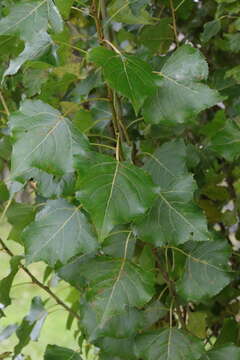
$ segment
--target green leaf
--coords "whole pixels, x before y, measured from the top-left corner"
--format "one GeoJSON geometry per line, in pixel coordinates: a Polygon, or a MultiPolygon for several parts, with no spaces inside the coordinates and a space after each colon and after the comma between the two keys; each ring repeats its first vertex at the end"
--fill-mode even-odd
{"type": "Polygon", "coordinates": [[[11,232],[10,233],[8,237],[9,239],[14,240],[18,242],[21,242],[21,234],[23,229],[32,221],[33,221],[36,213],[36,207],[29,204],[23,203],[12,202],[11,206],[9,208],[6,213],[6,214],[8,221],[12,226],[11,232]]]}
{"type": "MultiPolygon", "coordinates": [[[[78,272],[82,277],[86,279],[88,286],[88,300],[95,312],[97,321],[99,328],[102,328],[109,319],[113,316],[124,312],[127,306],[130,307],[142,307],[151,299],[154,294],[154,273],[141,268],[133,263],[128,261],[126,257],[118,259],[102,256],[98,256],[98,257],[84,261],[80,261],[75,265],[78,272]]],[[[69,274],[69,266],[67,265],[65,269],[68,268],[67,276],[71,283],[78,281],[80,284],[81,280],[81,277],[77,276],[76,270],[72,268],[69,274]]],[[[63,274],[61,270],[59,274],[61,277],[63,274]]],[[[126,254],[128,244],[126,244],[126,254]]]]}
{"type": "Polygon", "coordinates": [[[207,353],[201,360],[227,360],[225,359],[238,360],[240,357],[240,348],[234,345],[229,344],[231,345],[226,345],[219,347],[217,347],[207,353]]]}
{"type": "Polygon", "coordinates": [[[39,58],[50,48],[52,44],[50,36],[46,33],[46,32],[42,31],[35,35],[37,36],[32,38],[31,42],[26,42],[25,48],[24,49],[15,59],[11,60],[7,69],[4,73],[3,77],[16,74],[23,64],[27,61],[34,60],[39,58]]]}
{"type": "Polygon", "coordinates": [[[145,269],[150,271],[154,271],[155,267],[155,262],[156,260],[153,251],[152,247],[147,244],[143,247],[143,248],[139,257],[139,259],[138,261],[140,266],[145,269]]]}
{"type": "Polygon", "coordinates": [[[101,352],[101,360],[122,360],[124,359],[117,356],[114,356],[101,352]]]}
{"type": "Polygon", "coordinates": [[[227,40],[227,50],[234,53],[238,53],[240,50],[240,44],[239,46],[240,38],[240,34],[238,31],[237,33],[229,34],[224,34],[224,36],[227,40]]]}
{"type": "Polygon", "coordinates": [[[73,122],[76,127],[82,132],[87,131],[91,128],[94,123],[92,114],[89,110],[81,109],[74,115],[73,122]]]}
{"type": "Polygon", "coordinates": [[[140,10],[148,5],[148,0],[130,0],[129,2],[129,6],[133,13],[133,14],[137,16],[140,10]]]}
{"type": "Polygon", "coordinates": [[[115,160],[111,157],[92,152],[85,156],[78,156],[76,162],[75,166],[79,174],[79,179],[77,185],[78,192],[76,196],[90,214],[97,229],[99,236],[99,241],[102,242],[111,231],[115,225],[128,223],[136,219],[136,217],[145,213],[147,209],[151,206],[155,197],[155,189],[151,180],[150,176],[146,174],[143,170],[125,162],[120,162],[115,160]]]}
{"type": "Polygon", "coordinates": [[[223,110],[218,110],[215,114],[213,120],[212,120],[203,126],[201,127],[200,132],[202,134],[208,138],[211,138],[215,136],[221,129],[225,127],[225,124],[227,120],[226,118],[225,111],[223,110]]]}
{"type": "Polygon", "coordinates": [[[47,0],[46,4],[48,13],[48,19],[53,30],[54,31],[57,33],[59,33],[63,31],[63,26],[64,24],[60,14],[57,7],[55,5],[53,0],[47,0]]]}
{"type": "Polygon", "coordinates": [[[11,75],[16,73],[22,65],[22,64],[28,60],[32,60],[41,56],[51,45],[51,39],[47,32],[49,22],[54,31],[59,32],[63,30],[63,23],[60,15],[52,0],[43,0],[41,1],[30,1],[12,6],[8,15],[0,20],[0,35],[18,35],[25,43],[25,49],[18,57],[11,61],[7,70],[5,71],[3,76],[11,75]]]}
{"type": "MultiPolygon", "coordinates": [[[[215,347],[217,347],[231,343],[236,343],[238,340],[238,334],[239,330],[238,323],[236,322],[234,318],[225,318],[222,324],[222,328],[216,342],[214,343],[215,347]]],[[[225,292],[227,289],[228,288],[225,288],[225,292]]]]}
{"type": "Polygon", "coordinates": [[[216,91],[211,89],[201,81],[208,79],[208,67],[207,63],[199,50],[193,48],[189,45],[183,45],[172,54],[170,58],[166,61],[158,75],[156,82],[158,87],[154,96],[149,97],[145,103],[143,109],[144,120],[149,123],[156,124],[164,122],[168,124],[185,123],[195,118],[198,113],[214,105],[222,99],[216,91]]]}
{"type": "Polygon", "coordinates": [[[28,173],[33,167],[55,175],[62,175],[73,171],[73,155],[85,152],[88,148],[88,143],[83,135],[76,129],[72,125],[70,121],[62,116],[59,111],[46,104],[41,101],[35,100],[26,100],[21,106],[19,111],[11,115],[10,120],[10,126],[13,136],[14,142],[12,156],[11,177],[25,184],[26,176],[32,177],[28,173]]]}
{"type": "Polygon", "coordinates": [[[210,148],[217,152],[217,154],[221,155],[223,157],[228,161],[232,161],[236,159],[236,158],[240,156],[240,126],[237,121],[232,121],[234,120],[227,119],[225,123],[216,133],[211,137],[211,141],[210,148]]]}
{"type": "Polygon", "coordinates": [[[200,341],[185,333],[184,331],[173,328],[166,328],[138,336],[136,342],[136,350],[137,356],[142,358],[144,360],[181,360],[185,359],[190,360],[199,360],[203,352],[203,349],[200,341]]]}
{"type": "Polygon", "coordinates": [[[17,337],[19,341],[18,342],[14,349],[14,356],[20,354],[23,348],[29,344],[30,340],[34,341],[38,340],[41,329],[48,314],[44,308],[43,303],[40,297],[36,297],[32,299],[30,311],[28,315],[24,317],[23,321],[18,328],[16,332],[17,337]]]}
{"type": "Polygon", "coordinates": [[[78,353],[74,351],[64,347],[62,347],[55,345],[48,345],[45,352],[44,356],[44,360],[80,360],[82,359],[78,353]]]}
{"type": "Polygon", "coordinates": [[[240,82],[240,65],[238,65],[233,67],[225,73],[225,78],[233,78],[236,82],[238,85],[240,82]]]}
{"type": "Polygon", "coordinates": [[[198,311],[194,311],[196,312],[189,312],[188,317],[187,330],[192,334],[200,338],[200,339],[204,339],[206,337],[207,333],[207,320],[206,322],[207,315],[206,313],[198,311]]]}
{"type": "Polygon", "coordinates": [[[142,325],[143,319],[142,313],[136,309],[132,308],[126,307],[124,312],[119,315],[112,316],[109,320],[105,322],[104,326],[99,327],[99,320],[95,311],[94,307],[85,300],[81,305],[80,309],[81,319],[81,325],[84,329],[84,334],[87,334],[88,341],[92,342],[102,337],[125,338],[135,336],[142,325]]]}
{"type": "Polygon", "coordinates": [[[1,308],[9,306],[11,303],[10,293],[15,276],[17,273],[19,269],[19,265],[22,258],[21,256],[16,256],[12,258],[10,262],[10,267],[11,267],[9,275],[8,275],[0,281],[0,302],[1,308]]]}
{"type": "Polygon", "coordinates": [[[9,192],[6,185],[3,181],[0,181],[0,203],[7,201],[9,198],[9,192]]]}
{"type": "Polygon", "coordinates": [[[100,328],[111,316],[125,311],[126,306],[134,307],[132,306],[140,307],[146,304],[150,300],[154,293],[154,274],[133,264],[125,259],[112,259],[102,257],[92,261],[87,265],[88,270],[87,279],[90,283],[90,287],[93,288],[94,294],[92,298],[92,303],[97,314],[100,328]]]}
{"type": "Polygon", "coordinates": [[[2,18],[0,22],[0,35],[11,34],[11,35],[20,34],[21,39],[31,39],[35,34],[41,30],[47,30],[48,22],[47,0],[41,1],[32,1],[16,4],[10,8],[8,16],[2,18]],[[31,32],[28,30],[31,29],[31,32]]]}
{"type": "Polygon", "coordinates": [[[52,266],[54,266],[58,260],[59,261],[64,264],[72,257],[82,252],[83,253],[90,252],[97,248],[97,244],[93,229],[91,225],[84,214],[80,211],[78,207],[73,206],[63,199],[58,200],[49,200],[41,211],[37,215],[35,221],[30,224],[24,231],[22,236],[26,252],[27,262],[29,263],[42,260],[52,266]]]}
{"type": "Polygon", "coordinates": [[[103,68],[104,77],[108,82],[111,87],[130,99],[137,114],[147,97],[154,94],[156,86],[154,82],[154,76],[152,72],[151,66],[142,60],[135,56],[122,54],[119,52],[112,51],[103,47],[98,47],[91,50],[88,55],[89,60],[95,63],[103,68]]]}
{"type": "Polygon", "coordinates": [[[66,265],[62,267],[58,270],[58,276],[78,289],[82,291],[86,285],[86,280],[85,275],[82,271],[82,266],[84,266],[96,255],[96,251],[89,254],[85,254],[78,256],[78,257],[71,261],[66,265]]]}
{"type": "Polygon", "coordinates": [[[221,21],[218,19],[214,20],[213,20],[204,24],[204,29],[202,34],[201,35],[201,41],[203,42],[207,42],[218,33],[221,29],[221,21]]]}
{"type": "Polygon", "coordinates": [[[102,245],[102,249],[105,255],[108,255],[112,257],[116,257],[119,258],[124,257],[125,252],[126,242],[128,242],[127,254],[126,255],[127,259],[131,259],[134,253],[136,242],[135,236],[132,233],[130,234],[131,231],[124,226],[119,226],[115,228],[114,228],[113,232],[105,239],[102,245]]]}
{"type": "Polygon", "coordinates": [[[73,101],[77,103],[82,101],[83,99],[87,98],[92,89],[99,86],[100,84],[100,78],[99,74],[95,72],[90,72],[86,78],[79,81],[71,92],[72,100],[73,101]]]}
{"type": "Polygon", "coordinates": [[[108,360],[113,359],[120,360],[124,359],[129,360],[137,360],[137,358],[134,352],[134,338],[126,338],[118,339],[111,337],[104,337],[95,344],[100,347],[104,355],[106,354],[106,355],[110,356],[110,359],[107,357],[106,359],[108,360]]]}
{"type": "Polygon", "coordinates": [[[221,291],[231,280],[228,264],[230,253],[230,248],[226,241],[222,240],[207,242],[197,244],[192,242],[187,243],[183,248],[182,252],[186,255],[186,259],[183,277],[177,282],[177,292],[187,301],[194,301],[196,302],[209,299],[221,291]]]}
{"type": "Polygon", "coordinates": [[[42,85],[48,80],[48,69],[40,69],[30,68],[25,71],[24,70],[23,79],[23,84],[26,89],[27,96],[31,97],[32,96],[40,93],[42,85]]]}
{"type": "Polygon", "coordinates": [[[144,316],[143,327],[144,329],[148,329],[160,319],[167,315],[168,309],[161,301],[157,300],[156,300],[150,304],[145,308],[143,316],[144,316]]]}
{"type": "Polygon", "coordinates": [[[67,0],[69,1],[61,0],[55,0],[55,2],[60,12],[64,19],[67,19],[69,16],[71,9],[71,8],[73,4],[73,0],[67,0]]]}
{"type": "Polygon", "coordinates": [[[170,25],[171,23],[171,19],[169,18],[162,18],[164,19],[160,19],[159,23],[155,25],[150,25],[144,26],[142,30],[141,31],[139,38],[139,42],[149,49],[153,52],[165,53],[168,49],[172,42],[174,37],[173,31],[170,25]]]}
{"type": "Polygon", "coordinates": [[[123,0],[112,0],[108,7],[109,15],[110,15],[112,20],[129,24],[149,24],[153,23],[153,20],[149,13],[145,10],[145,7],[147,3],[147,1],[139,0],[131,0],[127,2],[123,0]]]}
{"type": "Polygon", "coordinates": [[[149,157],[145,163],[144,167],[152,177],[155,184],[159,186],[159,196],[145,217],[139,221],[135,227],[135,230],[140,239],[154,244],[157,246],[161,246],[166,243],[180,244],[192,239],[196,241],[207,241],[209,237],[206,221],[200,210],[193,201],[193,196],[196,186],[192,176],[188,171],[186,167],[186,148],[183,141],[170,141],[172,142],[166,143],[156,150],[154,154],[147,154],[149,157]]]}

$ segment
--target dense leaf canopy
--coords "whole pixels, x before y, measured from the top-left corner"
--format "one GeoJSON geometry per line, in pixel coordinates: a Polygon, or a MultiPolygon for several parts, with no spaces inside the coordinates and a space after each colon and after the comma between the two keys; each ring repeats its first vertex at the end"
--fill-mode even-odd
{"type": "Polygon", "coordinates": [[[0,8],[0,259],[8,257],[9,265],[0,275],[0,359],[35,360],[28,344],[41,340],[51,313],[61,308],[67,314],[66,331],[71,329],[72,349],[59,331],[58,343],[47,342],[38,358],[48,360],[240,360],[239,296],[240,234],[239,220],[240,206],[240,0],[24,0],[1,0],[0,8]],[[7,310],[12,308],[19,313],[18,300],[12,293],[21,272],[27,276],[33,287],[46,294],[25,299],[29,309],[20,322],[12,322],[7,310]],[[40,262],[41,274],[35,275],[35,264],[40,262]],[[54,288],[62,284],[66,291],[54,288]]]}

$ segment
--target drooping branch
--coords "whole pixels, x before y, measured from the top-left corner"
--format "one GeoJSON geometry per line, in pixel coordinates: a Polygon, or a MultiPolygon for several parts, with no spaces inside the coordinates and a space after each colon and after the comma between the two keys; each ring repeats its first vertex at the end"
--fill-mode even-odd
{"type": "MultiPolygon", "coordinates": [[[[49,287],[45,285],[36,278],[23,264],[20,264],[19,266],[30,278],[33,284],[37,285],[39,287],[49,294],[55,301],[56,303],[62,307],[68,312],[75,318],[79,321],[80,320],[80,316],[75,312],[66,304],[54,293],[52,291],[49,287]]],[[[0,243],[3,249],[10,257],[14,257],[14,255],[12,251],[7,246],[4,241],[0,238],[0,243]]]]}

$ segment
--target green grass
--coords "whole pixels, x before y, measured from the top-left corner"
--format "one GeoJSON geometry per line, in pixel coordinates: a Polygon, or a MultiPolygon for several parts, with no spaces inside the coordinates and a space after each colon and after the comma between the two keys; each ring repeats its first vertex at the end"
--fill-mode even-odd
{"type": "MultiPolygon", "coordinates": [[[[77,349],[76,343],[73,337],[73,331],[69,331],[65,329],[67,314],[60,306],[55,306],[55,302],[51,299],[46,303],[46,309],[50,312],[43,327],[40,338],[38,342],[32,342],[22,351],[26,355],[30,355],[33,360],[43,359],[44,350],[48,344],[54,344],[68,347],[73,349],[77,349]]],[[[5,311],[6,317],[0,319],[0,331],[9,324],[20,323],[22,319],[28,312],[30,307],[31,301],[34,296],[40,296],[44,300],[50,297],[46,292],[35,285],[31,284],[28,276],[20,269],[14,281],[14,285],[11,292],[12,303],[5,311]]],[[[0,253],[0,280],[9,273],[9,256],[2,251],[0,253]]],[[[14,335],[0,344],[0,354],[6,351],[12,352],[18,340],[15,334],[14,335]]],[[[64,301],[69,293],[69,286],[65,283],[61,282],[57,287],[52,289],[64,301]]],[[[43,263],[38,263],[32,265],[29,267],[33,274],[40,280],[42,280],[44,265],[43,263]]],[[[21,254],[23,251],[22,247],[10,240],[6,240],[8,245],[15,254],[21,254]]],[[[6,239],[11,227],[7,223],[1,224],[0,231],[0,236],[4,239],[6,239]]]]}

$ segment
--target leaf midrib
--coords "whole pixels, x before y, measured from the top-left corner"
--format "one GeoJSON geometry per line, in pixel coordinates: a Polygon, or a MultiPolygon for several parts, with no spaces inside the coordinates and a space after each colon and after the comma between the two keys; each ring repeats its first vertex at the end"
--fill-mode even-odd
{"type": "Polygon", "coordinates": [[[22,159],[21,163],[19,164],[12,175],[12,177],[17,175],[13,175],[16,174],[19,168],[21,168],[22,164],[30,157],[31,157],[34,152],[44,143],[47,139],[56,129],[62,121],[60,118],[53,127],[47,133],[41,141],[36,145],[32,151],[28,153],[26,157],[22,159]]]}
{"type": "Polygon", "coordinates": [[[47,0],[43,0],[25,16],[15,23],[15,24],[11,26],[7,29],[5,31],[3,34],[5,34],[9,32],[9,30],[15,27],[16,27],[24,21],[40,8],[43,4],[47,2],[47,0]]]}
{"type": "Polygon", "coordinates": [[[74,209],[72,213],[64,222],[50,237],[43,245],[43,246],[38,249],[32,254],[31,254],[30,258],[34,259],[36,255],[44,249],[57,235],[67,224],[75,215],[79,210],[79,207],[78,207],[74,209]]]}

